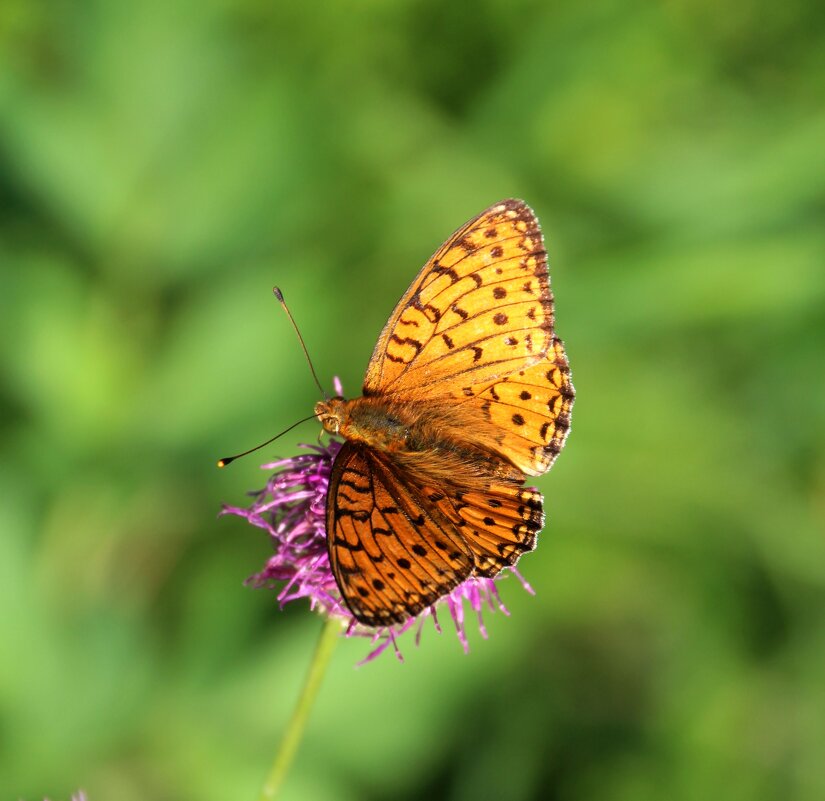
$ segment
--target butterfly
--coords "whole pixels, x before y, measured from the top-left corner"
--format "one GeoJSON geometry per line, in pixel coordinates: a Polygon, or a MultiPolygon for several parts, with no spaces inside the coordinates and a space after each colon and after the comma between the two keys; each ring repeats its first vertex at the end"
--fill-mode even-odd
{"type": "Polygon", "coordinates": [[[537,476],[549,470],[567,438],[574,392],[563,344],[555,334],[553,300],[542,233],[534,212],[520,199],[497,202],[457,230],[427,262],[398,303],[379,338],[365,374],[362,397],[349,400],[338,397],[316,403],[314,412],[326,431],[345,440],[333,463],[326,508],[326,524],[330,564],[343,600],[358,622],[371,627],[388,626],[415,616],[471,576],[492,577],[534,548],[544,522],[543,499],[538,490],[523,486],[527,476],[537,476]]]}

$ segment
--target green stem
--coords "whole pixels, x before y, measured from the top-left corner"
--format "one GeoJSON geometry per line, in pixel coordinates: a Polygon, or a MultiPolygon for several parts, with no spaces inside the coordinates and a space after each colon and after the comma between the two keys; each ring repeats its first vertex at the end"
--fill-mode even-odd
{"type": "Polygon", "coordinates": [[[278,749],[276,756],[259,797],[259,801],[271,801],[276,798],[299,746],[314,701],[341,630],[341,621],[329,616],[323,628],[301,693],[278,749]]]}

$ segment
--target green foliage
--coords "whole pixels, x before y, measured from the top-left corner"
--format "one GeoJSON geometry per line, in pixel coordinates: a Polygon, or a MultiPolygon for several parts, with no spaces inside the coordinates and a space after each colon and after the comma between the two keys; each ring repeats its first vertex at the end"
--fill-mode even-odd
{"type": "MultiPolygon", "coordinates": [[[[578,394],[569,446],[542,487],[549,520],[539,550],[521,563],[536,598],[509,582],[502,590],[513,617],[489,619],[490,642],[474,637],[469,658],[449,633],[404,641],[405,667],[388,657],[355,671],[365,644],[347,641],[337,652],[285,795],[305,799],[561,799],[565,801],[818,800],[825,797],[825,592],[825,228],[825,18],[816,3],[558,2],[284,4],[239,0],[122,3],[6,0],[0,5],[0,400],[3,458],[0,464],[0,797],[60,800],[84,786],[91,801],[254,799],[301,682],[320,623],[302,608],[279,613],[270,594],[241,586],[269,553],[263,536],[215,513],[261,481],[255,457],[218,473],[214,458],[249,446],[310,412],[317,395],[291,330],[269,291],[282,286],[325,381],[337,373],[355,395],[375,339],[396,300],[430,252],[459,223],[501,197],[523,196],[541,216],[550,254],[560,333],[566,341],[578,394]]],[[[288,453],[317,434],[311,422],[266,453],[288,453]]]]}

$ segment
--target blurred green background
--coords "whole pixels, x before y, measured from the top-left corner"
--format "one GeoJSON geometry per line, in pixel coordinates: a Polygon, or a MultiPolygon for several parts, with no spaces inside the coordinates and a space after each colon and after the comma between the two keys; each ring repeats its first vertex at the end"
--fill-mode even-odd
{"type": "Polygon", "coordinates": [[[548,524],[539,549],[520,564],[538,594],[531,598],[511,579],[501,589],[512,616],[488,616],[489,642],[472,633],[467,657],[450,631],[402,641],[406,665],[388,656],[357,670],[365,643],[344,642],[336,653],[284,797],[298,799],[555,799],[573,801],[825,798],[825,17],[818,3],[523,1],[290,4],[224,0],[132,3],[5,0],[0,5],[0,354],[2,358],[0,498],[0,799],[61,799],[83,786],[92,801],[255,799],[302,680],[321,623],[301,605],[279,614],[272,594],[241,585],[270,554],[264,534],[215,513],[263,481],[258,464],[317,436],[313,423],[225,472],[214,469],[215,457],[251,446],[310,412],[318,396],[289,325],[269,290],[282,286],[325,382],[339,373],[349,394],[357,394],[369,354],[394,303],[432,250],[459,224],[501,197],[524,197],[538,212],[546,235],[561,334],[567,343],[578,396],[568,448],[540,486],[547,496],[548,524]]]}

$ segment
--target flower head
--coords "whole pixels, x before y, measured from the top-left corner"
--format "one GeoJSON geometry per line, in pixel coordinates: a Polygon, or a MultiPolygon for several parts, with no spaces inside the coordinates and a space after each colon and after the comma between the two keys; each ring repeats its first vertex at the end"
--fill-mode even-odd
{"type": "MultiPolygon", "coordinates": [[[[400,635],[416,626],[416,644],[420,638],[424,622],[430,617],[437,631],[442,631],[437,612],[445,608],[454,621],[458,638],[466,653],[469,649],[466,633],[465,600],[476,617],[482,637],[488,637],[483,619],[484,608],[509,615],[499,596],[496,584],[506,573],[495,578],[469,577],[436,603],[401,624],[374,629],[365,627],[356,620],[341,598],[329,561],[325,524],[326,501],[333,462],[342,445],[333,440],[327,447],[304,445],[304,453],[261,466],[271,474],[263,490],[251,493],[253,500],[249,507],[225,506],[220,514],[235,514],[268,533],[275,551],[262,570],[246,580],[255,587],[278,587],[278,600],[281,606],[301,598],[307,598],[311,607],[324,614],[341,619],[346,628],[346,636],[370,637],[374,648],[363,661],[370,661],[392,645],[399,659],[403,660],[395,639],[400,635]]],[[[529,593],[534,591],[514,568],[509,568],[529,593]]]]}

